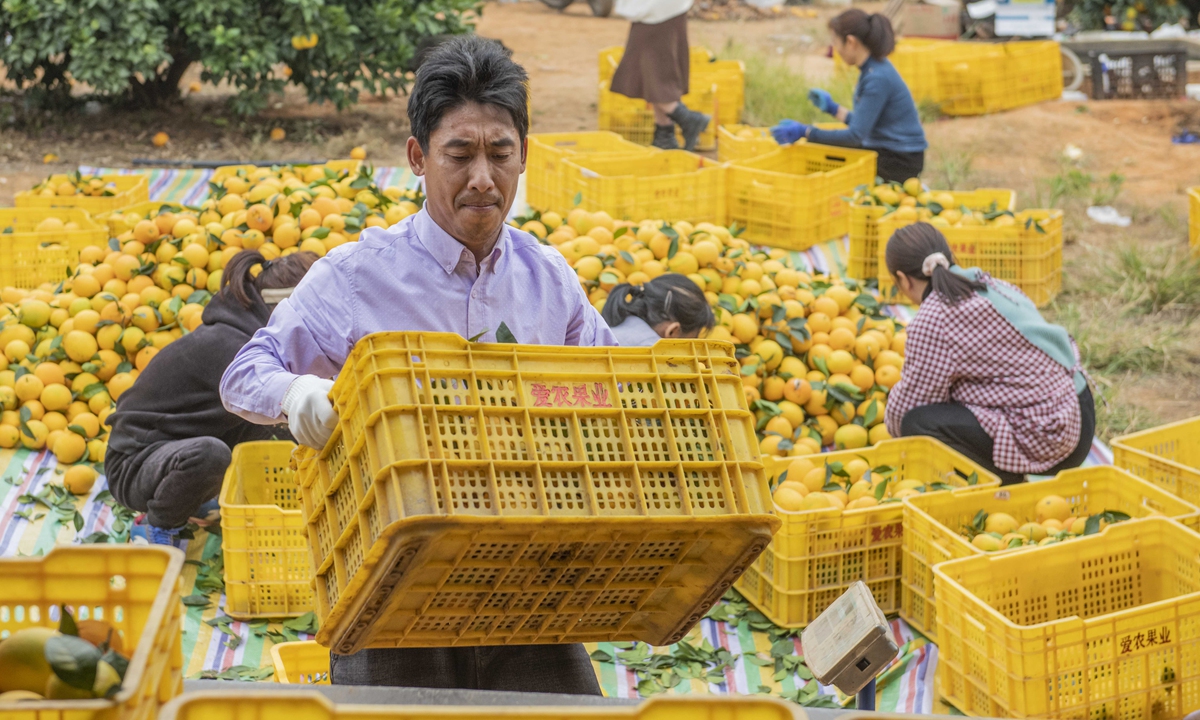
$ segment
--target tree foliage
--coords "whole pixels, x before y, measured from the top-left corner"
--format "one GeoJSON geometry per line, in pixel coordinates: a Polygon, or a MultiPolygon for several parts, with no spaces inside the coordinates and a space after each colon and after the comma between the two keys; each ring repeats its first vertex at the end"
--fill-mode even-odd
{"type": "Polygon", "coordinates": [[[303,87],[312,102],[333,102],[340,110],[356,102],[360,91],[380,95],[406,91],[409,80],[405,75],[419,46],[433,36],[469,32],[481,6],[477,0],[0,0],[0,34],[10,40],[0,46],[0,55],[7,77],[40,106],[68,101],[73,83],[85,83],[96,96],[142,107],[158,105],[178,97],[180,80],[193,62],[202,65],[204,81],[227,83],[238,91],[232,105],[238,113],[254,113],[289,83],[303,87]]]}

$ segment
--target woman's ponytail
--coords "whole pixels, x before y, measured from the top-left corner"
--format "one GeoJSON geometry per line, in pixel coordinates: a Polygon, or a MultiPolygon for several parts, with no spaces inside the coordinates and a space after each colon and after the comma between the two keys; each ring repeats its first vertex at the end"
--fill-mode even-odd
{"type": "Polygon", "coordinates": [[[644,286],[623,283],[614,287],[609,293],[604,305],[602,316],[606,323],[611,327],[615,327],[621,324],[630,315],[641,317],[645,311],[644,286]]]}
{"type": "Polygon", "coordinates": [[[678,273],[665,273],[641,285],[620,284],[613,288],[606,300],[602,316],[611,328],[618,326],[630,315],[638,317],[654,328],[665,322],[678,322],[682,333],[689,336],[713,328],[716,319],[704,293],[695,282],[686,276],[678,273]]]}
{"type": "Polygon", "coordinates": [[[319,258],[312,252],[297,252],[268,261],[258,250],[242,250],[234,255],[222,269],[221,291],[231,293],[237,302],[245,308],[249,308],[262,299],[261,291],[265,289],[278,289],[294,287],[319,258]],[[256,265],[260,269],[255,273],[256,265]]]}
{"type": "Polygon", "coordinates": [[[951,271],[950,267],[955,264],[954,256],[944,236],[933,226],[927,223],[920,222],[896,230],[887,242],[886,261],[888,271],[894,276],[899,272],[913,279],[927,280],[931,283],[927,292],[938,292],[952,305],[967,298],[986,287],[983,283],[965,278],[951,271]]]}
{"type": "Polygon", "coordinates": [[[883,59],[892,53],[895,47],[895,38],[893,26],[887,16],[878,13],[869,14],[860,9],[854,8],[841,13],[830,21],[829,28],[843,40],[850,36],[856,37],[875,59],[883,59]]]}

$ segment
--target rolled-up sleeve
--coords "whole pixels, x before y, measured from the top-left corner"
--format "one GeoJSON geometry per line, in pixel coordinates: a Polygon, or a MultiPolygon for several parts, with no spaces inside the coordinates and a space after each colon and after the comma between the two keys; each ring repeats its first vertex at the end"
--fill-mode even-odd
{"type": "Polygon", "coordinates": [[[344,272],[335,257],[326,257],[314,264],[290,297],[282,302],[273,313],[267,326],[258,330],[248,344],[243,347],[223,374],[220,390],[223,405],[229,411],[251,422],[273,425],[283,420],[281,404],[288,387],[297,376],[310,374],[331,379],[340,371],[353,345],[355,334],[354,291],[352,273],[344,272]]]}

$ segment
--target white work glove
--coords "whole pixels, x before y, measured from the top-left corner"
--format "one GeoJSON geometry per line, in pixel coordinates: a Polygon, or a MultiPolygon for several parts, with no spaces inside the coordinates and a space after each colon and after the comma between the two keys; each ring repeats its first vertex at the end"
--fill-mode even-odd
{"type": "Polygon", "coordinates": [[[323,449],[337,425],[338,417],[327,397],[333,386],[333,381],[312,375],[303,375],[298,377],[289,385],[282,402],[282,409],[287,418],[290,432],[299,443],[319,450],[323,449]]]}

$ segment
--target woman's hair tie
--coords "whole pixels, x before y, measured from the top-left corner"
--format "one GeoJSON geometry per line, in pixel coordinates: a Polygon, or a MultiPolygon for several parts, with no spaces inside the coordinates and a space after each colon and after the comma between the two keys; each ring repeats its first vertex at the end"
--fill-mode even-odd
{"type": "Polygon", "coordinates": [[[936,252],[927,256],[922,263],[922,273],[927,277],[931,277],[936,267],[940,267],[949,269],[950,265],[948,260],[944,254],[940,252],[936,252]]]}

